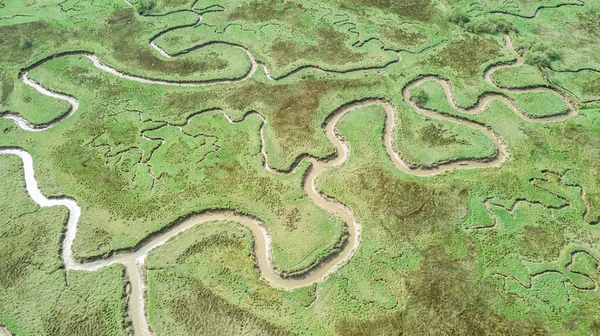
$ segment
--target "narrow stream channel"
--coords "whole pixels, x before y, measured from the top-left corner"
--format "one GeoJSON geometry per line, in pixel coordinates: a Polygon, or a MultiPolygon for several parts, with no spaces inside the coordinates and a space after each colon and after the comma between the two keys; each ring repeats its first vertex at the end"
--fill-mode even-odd
{"type": "MultiPolygon", "coordinates": [[[[487,161],[463,159],[442,163],[433,168],[411,168],[394,149],[398,111],[393,104],[384,99],[375,97],[349,103],[332,112],[328,118],[323,131],[336,150],[334,156],[323,159],[308,156],[303,159],[312,163],[304,177],[303,188],[308,197],[320,208],[341,218],[345,223],[348,235],[340,250],[335,252],[302,275],[283,278],[274,270],[270,236],[263,223],[256,219],[230,210],[219,210],[209,211],[190,217],[139,246],[132,252],[114,255],[108,258],[87,263],[79,263],[73,257],[72,248],[76,235],[81,209],[75,200],[66,197],[47,199],[39,189],[35,178],[33,160],[29,153],[19,148],[1,148],[0,154],[19,156],[23,162],[26,187],[31,198],[42,207],[65,206],[70,211],[62,251],[62,259],[67,270],[93,271],[117,263],[125,266],[131,285],[128,307],[136,335],[152,335],[145,312],[144,294],[146,290],[144,275],[144,263],[149,252],[191,228],[211,221],[234,221],[251,229],[255,242],[255,254],[261,276],[269,285],[282,290],[290,290],[323,281],[351,259],[360,244],[361,227],[351,210],[335,200],[318,191],[318,178],[325,171],[343,165],[347,160],[350,152],[349,146],[336,131],[337,124],[347,113],[369,106],[382,106],[386,113],[383,142],[386,152],[397,168],[408,174],[419,176],[431,176],[458,169],[498,167],[510,157],[507,147],[501,136],[484,125],[473,121],[448,115],[421,107],[408,98],[409,90],[428,81],[436,81],[442,86],[449,104],[456,110],[465,114],[476,114],[485,110],[493,100],[499,100],[506,104],[514,113],[525,120],[535,122],[551,122],[564,120],[578,114],[572,104],[561,94],[569,110],[565,114],[539,118],[533,118],[524,114],[516,102],[504,95],[496,93],[488,93],[481,96],[477,104],[469,108],[457,107],[453,88],[450,83],[435,76],[425,76],[410,82],[403,90],[404,102],[418,113],[432,118],[454,122],[478,129],[492,139],[497,153],[487,161]]],[[[251,77],[260,64],[269,78],[273,79],[265,65],[257,63],[249,50],[244,48],[252,64],[247,74],[236,80],[218,80],[203,82],[177,82],[156,80],[125,74],[104,64],[94,55],[86,55],[96,67],[103,71],[128,80],[157,85],[199,86],[242,81],[251,77]]],[[[13,120],[21,129],[28,131],[41,131],[51,128],[76,112],[80,103],[73,97],[51,91],[30,79],[25,70],[20,77],[23,82],[44,95],[66,101],[72,106],[68,113],[47,125],[33,125],[19,115],[5,113],[2,117],[13,120]]],[[[488,84],[501,90],[514,93],[535,92],[554,89],[546,87],[511,89],[498,87],[490,78],[493,72],[503,68],[523,65],[523,59],[514,51],[510,38],[505,36],[507,48],[516,56],[516,61],[510,64],[495,65],[488,68],[484,76],[488,84]]],[[[261,148],[265,169],[274,173],[287,174],[291,172],[281,172],[269,167],[263,130],[267,121],[263,116],[259,115],[263,122],[260,130],[261,148]]],[[[226,115],[229,123],[236,123],[226,115]]],[[[155,50],[162,50],[154,45],[155,50]]]]}

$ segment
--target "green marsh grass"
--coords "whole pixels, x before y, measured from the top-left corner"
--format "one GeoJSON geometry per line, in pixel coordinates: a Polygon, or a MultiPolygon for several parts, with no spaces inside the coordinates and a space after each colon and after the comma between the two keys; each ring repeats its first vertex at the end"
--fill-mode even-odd
{"type": "MultiPolygon", "coordinates": [[[[593,103],[598,99],[598,6],[595,2],[542,9],[537,17],[529,19],[541,5],[553,7],[564,1],[488,1],[475,3],[456,20],[455,10],[472,4],[467,1],[250,1],[150,1],[129,6],[125,1],[40,1],[5,2],[0,14],[0,105],[36,123],[44,123],[64,113],[68,105],[38,94],[18,81],[20,70],[56,53],[78,50],[96,54],[105,63],[128,74],[171,80],[194,81],[243,77],[251,65],[242,45],[276,77],[305,66],[285,79],[271,81],[260,68],[248,81],[204,87],[177,88],[131,82],[99,71],[83,56],[58,57],[30,71],[31,77],[47,88],[78,97],[81,105],[77,113],[46,132],[25,133],[8,120],[0,120],[0,146],[20,146],[32,154],[40,187],[46,196],[69,195],[83,208],[75,245],[77,258],[96,258],[133,246],[186,214],[213,208],[234,208],[263,219],[272,236],[276,266],[286,270],[302,268],[330,251],[342,232],[342,223],[310,202],[300,186],[308,164],[302,162],[291,175],[275,175],[264,170],[259,141],[260,114],[267,120],[264,131],[270,167],[288,170],[302,153],[322,158],[334,152],[321,129],[329,114],[349,102],[366,98],[385,98],[399,108],[396,148],[410,163],[431,165],[447,159],[488,157],[493,149],[489,138],[462,125],[425,118],[404,106],[402,88],[421,74],[439,75],[453,83],[459,105],[471,106],[484,91],[499,92],[485,83],[483,72],[493,64],[515,60],[505,46],[502,31],[509,29],[517,50],[536,64],[499,70],[492,78],[502,86],[555,85],[581,107],[579,115],[561,123],[537,124],[524,121],[498,101],[478,115],[464,116],[449,107],[440,86],[432,82],[421,86],[423,106],[485,124],[505,139],[511,158],[498,168],[456,171],[432,178],[419,178],[397,171],[382,147],[384,115],[380,107],[355,110],[341,120],[338,130],[352,148],[347,163],[321,175],[317,188],[351,208],[363,228],[360,246],[350,262],[323,283],[289,292],[275,290],[262,281],[253,261],[251,234],[236,223],[211,223],[191,230],[151,253],[148,262],[148,316],[156,334],[357,335],[449,335],[598,334],[598,291],[590,289],[598,282],[598,231],[595,225],[600,215],[598,112],[593,103]],[[222,42],[167,59],[150,46],[149,41],[169,29],[154,42],[171,54],[211,41],[222,42]],[[198,18],[191,8],[204,13],[202,23],[192,28],[198,18]],[[221,110],[239,123],[230,125],[221,110]]],[[[25,194],[19,160],[1,157],[2,211],[0,218],[0,323],[19,335],[121,335],[130,332],[124,313],[124,273],[118,265],[96,272],[63,272],[59,252],[66,211],[56,208],[39,209],[25,194]]],[[[555,93],[512,95],[528,114],[548,115],[565,109],[555,93]]]]}

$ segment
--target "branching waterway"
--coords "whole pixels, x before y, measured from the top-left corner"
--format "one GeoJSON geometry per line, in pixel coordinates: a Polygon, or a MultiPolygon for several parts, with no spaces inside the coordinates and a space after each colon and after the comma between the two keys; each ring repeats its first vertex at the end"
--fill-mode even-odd
{"type": "MultiPolygon", "coordinates": [[[[255,112],[263,121],[260,129],[261,149],[265,169],[276,174],[290,174],[304,160],[311,164],[304,177],[303,188],[309,199],[322,209],[339,217],[346,225],[346,235],[340,242],[339,247],[324,259],[316,262],[299,275],[283,276],[276,270],[271,249],[271,237],[260,219],[228,209],[213,210],[191,215],[148,239],[128,253],[115,254],[107,258],[81,264],[73,256],[72,247],[77,234],[77,224],[82,211],[76,201],[67,197],[57,198],[47,198],[38,187],[35,175],[33,157],[21,148],[1,148],[0,154],[17,155],[23,162],[26,187],[31,198],[42,207],[65,206],[70,211],[62,247],[62,259],[67,270],[94,271],[113,264],[122,264],[126,269],[130,284],[128,308],[136,335],[152,335],[146,316],[144,294],[146,289],[144,275],[144,263],[149,252],[195,226],[214,221],[233,221],[249,228],[253,235],[256,260],[262,279],[275,288],[289,290],[321,282],[349,261],[356,251],[360,243],[361,227],[352,211],[336,200],[318,191],[318,177],[329,169],[343,165],[347,160],[350,153],[349,145],[336,131],[336,126],[343,117],[352,111],[370,106],[382,106],[386,113],[383,142],[386,152],[397,168],[408,174],[420,176],[431,176],[458,169],[499,167],[509,156],[509,151],[502,137],[487,126],[471,120],[422,107],[409,99],[410,89],[429,81],[436,81],[443,87],[448,103],[461,114],[477,114],[486,109],[493,100],[499,100],[506,104],[512,111],[525,120],[535,122],[549,122],[565,120],[578,113],[566,97],[561,95],[568,109],[565,113],[553,116],[537,118],[526,115],[515,101],[502,93],[485,93],[473,107],[461,108],[456,102],[453,86],[447,80],[434,76],[418,77],[403,88],[404,102],[418,113],[432,118],[453,122],[478,129],[492,140],[496,149],[495,154],[486,160],[461,159],[442,163],[433,168],[414,167],[408,164],[394,148],[398,115],[396,107],[388,100],[378,97],[370,97],[347,103],[331,113],[324,124],[323,130],[327,138],[335,148],[335,154],[325,158],[319,158],[307,155],[301,157],[289,171],[280,171],[270,167],[265,145],[264,130],[267,120],[261,115],[255,112]]],[[[270,80],[276,80],[270,74],[266,66],[257,62],[248,49],[237,46],[244,49],[250,59],[251,67],[245,75],[237,79],[229,79],[192,82],[181,82],[147,78],[123,73],[103,63],[94,55],[82,52],[100,70],[127,80],[156,85],[202,86],[243,81],[251,77],[260,65],[270,80]]],[[[80,102],[74,97],[48,90],[28,77],[28,73],[25,69],[20,76],[23,82],[44,95],[68,102],[71,106],[68,113],[45,125],[33,125],[19,115],[6,113],[2,117],[13,120],[23,131],[44,131],[63,121],[77,111],[80,102]]],[[[488,68],[484,75],[487,83],[500,90],[513,93],[535,92],[554,89],[547,87],[537,87],[514,89],[500,87],[492,81],[491,74],[502,68],[518,66],[524,62],[514,50],[510,38],[506,35],[506,46],[517,58],[513,63],[495,65],[488,68]]],[[[154,44],[152,46],[164,56],[171,56],[154,44]]],[[[233,120],[223,112],[229,123],[242,122],[233,120]]],[[[41,60],[36,66],[45,63],[41,60]]]]}

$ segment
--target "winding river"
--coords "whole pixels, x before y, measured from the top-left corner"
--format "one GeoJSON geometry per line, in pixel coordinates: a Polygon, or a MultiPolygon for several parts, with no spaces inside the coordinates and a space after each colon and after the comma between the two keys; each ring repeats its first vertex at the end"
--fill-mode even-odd
{"type": "MultiPolygon", "coordinates": [[[[443,87],[448,103],[456,110],[464,114],[477,114],[486,109],[493,100],[499,100],[506,104],[514,113],[525,120],[535,122],[549,122],[565,120],[577,114],[576,110],[566,97],[562,96],[568,108],[565,114],[539,118],[534,118],[525,114],[514,100],[501,93],[485,93],[474,106],[467,108],[458,107],[451,82],[436,76],[424,76],[413,80],[402,89],[405,103],[419,113],[432,118],[454,122],[478,129],[492,140],[496,148],[495,154],[487,160],[463,159],[442,163],[432,168],[413,167],[403,160],[394,148],[398,111],[392,103],[377,96],[347,103],[330,114],[323,128],[324,134],[335,148],[335,154],[326,158],[303,156],[289,172],[282,172],[270,167],[265,147],[264,128],[267,122],[263,116],[257,113],[263,122],[260,129],[261,149],[265,169],[277,174],[288,174],[304,160],[311,164],[304,177],[303,189],[311,201],[326,211],[336,215],[345,222],[347,234],[340,248],[299,276],[282,277],[275,269],[271,248],[271,238],[263,223],[259,219],[230,210],[215,210],[193,215],[175,224],[169,229],[153,237],[128,253],[116,254],[108,258],[86,263],[75,261],[71,250],[76,236],[81,209],[75,200],[68,198],[48,198],[39,190],[35,176],[33,159],[29,153],[19,148],[1,148],[0,154],[17,155],[23,162],[26,187],[31,198],[42,207],[65,206],[70,211],[62,248],[62,258],[67,270],[94,271],[113,264],[124,264],[130,283],[130,291],[128,307],[136,335],[152,335],[145,312],[144,294],[146,290],[144,275],[144,263],[149,252],[197,225],[215,221],[234,221],[250,229],[255,241],[255,255],[262,279],[271,286],[284,290],[290,290],[323,281],[352,258],[360,243],[361,227],[352,211],[339,202],[318,191],[318,178],[325,171],[343,165],[347,160],[350,152],[348,143],[336,132],[336,126],[343,117],[352,111],[369,106],[382,106],[386,114],[383,137],[383,144],[388,155],[397,168],[408,174],[419,176],[432,176],[457,169],[498,167],[510,156],[503,138],[484,124],[421,107],[409,99],[409,90],[428,81],[436,81],[443,87]]],[[[176,82],[145,78],[123,73],[101,62],[95,55],[85,54],[98,69],[119,77],[144,83],[158,85],[200,86],[242,81],[251,77],[260,65],[270,79],[274,80],[265,65],[258,63],[247,49],[243,47],[251,62],[251,69],[242,78],[194,82],[176,82]]],[[[27,71],[23,71],[20,77],[23,82],[44,95],[68,102],[71,107],[68,113],[51,123],[44,125],[33,125],[19,115],[4,113],[3,117],[12,120],[25,131],[42,131],[50,128],[67,118],[77,111],[79,103],[75,97],[50,91],[27,77],[27,71]]],[[[506,36],[506,46],[517,58],[513,63],[490,66],[484,74],[487,83],[500,90],[514,93],[535,92],[554,89],[547,87],[538,87],[515,89],[500,87],[492,81],[491,76],[494,71],[523,64],[523,60],[514,50],[509,36],[506,36]]],[[[242,122],[233,120],[223,112],[229,123],[242,122]]],[[[153,45],[164,56],[171,57],[157,46],[153,45]]]]}

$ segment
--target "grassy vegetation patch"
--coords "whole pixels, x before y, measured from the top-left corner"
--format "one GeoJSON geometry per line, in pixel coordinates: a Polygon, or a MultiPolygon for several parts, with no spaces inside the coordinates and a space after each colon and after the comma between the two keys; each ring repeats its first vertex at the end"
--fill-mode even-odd
{"type": "Polygon", "coordinates": [[[215,292],[223,291],[228,294],[227,286],[232,285],[238,289],[232,293],[239,295],[247,283],[247,278],[258,280],[257,271],[252,267],[254,263],[251,257],[253,247],[251,234],[236,223],[207,223],[186,233],[180,238],[153,252],[148,260],[149,274],[149,305],[150,318],[158,333],[166,333],[174,335],[234,334],[267,335],[288,335],[289,333],[256,315],[247,308],[239,308],[215,292]],[[202,269],[209,272],[197,272],[202,269]],[[202,280],[203,274],[208,280],[202,280]],[[211,270],[218,270],[215,274],[211,270]]]}
{"type": "MultiPolygon", "coordinates": [[[[533,52],[539,55],[545,54],[549,56],[556,55],[556,57],[546,57],[549,62],[545,62],[545,66],[549,65],[556,69],[569,69],[598,68],[597,43],[593,43],[598,35],[593,31],[597,25],[591,22],[598,16],[599,10],[598,4],[592,3],[585,6],[566,6],[554,11],[546,11],[545,16],[539,16],[532,20],[519,20],[517,23],[521,32],[525,33],[517,45],[525,49],[531,50],[531,46],[540,50],[533,52]],[[542,49],[531,44],[535,40],[537,45],[543,47],[542,49]]],[[[524,55],[527,57],[527,50],[524,55]]]]}
{"type": "Polygon", "coordinates": [[[430,19],[435,10],[434,4],[428,0],[421,0],[406,2],[400,2],[388,0],[381,1],[373,0],[350,0],[340,3],[341,8],[356,8],[354,7],[363,8],[378,9],[385,13],[392,13],[404,18],[422,21],[426,21],[430,19]]]}
{"type": "MultiPolygon", "coordinates": [[[[399,112],[396,140],[397,149],[408,162],[418,165],[433,166],[441,162],[467,158],[487,159],[495,154],[495,149],[491,140],[481,131],[467,126],[446,121],[432,119],[401,108],[399,112]]],[[[422,106],[426,105],[429,100],[428,92],[435,83],[431,82],[423,85],[416,94],[421,96],[415,98],[422,106]]]]}
{"type": "Polygon", "coordinates": [[[523,66],[505,68],[494,72],[492,78],[497,84],[503,87],[515,87],[519,88],[546,85],[546,80],[538,68],[528,65],[521,65],[523,66]]]}
{"type": "Polygon", "coordinates": [[[553,92],[549,91],[544,91],[542,92],[516,94],[512,96],[517,102],[526,114],[536,117],[540,117],[554,115],[564,113],[569,109],[560,96],[553,92]]]}
{"type": "Polygon", "coordinates": [[[448,43],[442,47],[429,59],[425,61],[434,66],[439,67],[448,67],[452,69],[458,74],[463,77],[475,77],[482,70],[480,66],[502,55],[500,47],[496,42],[488,38],[476,36],[467,36],[448,43]]]}
{"type": "Polygon", "coordinates": [[[350,28],[339,24],[337,16],[327,15],[325,8],[310,2],[297,3],[288,1],[280,2],[267,2],[243,1],[231,6],[227,6],[222,12],[207,14],[202,23],[193,27],[168,32],[157,39],[157,44],[172,53],[188,50],[207,43],[219,42],[243,45],[248,48],[256,59],[265,62],[273,76],[280,77],[300,67],[311,66],[342,71],[358,67],[379,67],[395,59],[394,53],[385,51],[375,43],[368,43],[363,46],[355,46],[356,36],[350,28]]]}
{"type": "Polygon", "coordinates": [[[4,186],[0,201],[4,210],[0,219],[0,242],[3,247],[0,252],[0,323],[7,326],[10,331],[19,335],[127,335],[125,326],[124,279],[123,269],[117,265],[94,273],[74,271],[65,272],[60,257],[60,245],[67,214],[65,210],[60,208],[48,208],[40,209],[29,197],[23,185],[23,173],[19,158],[2,155],[0,159],[2,185],[4,186]]]}
{"type": "Polygon", "coordinates": [[[576,95],[580,99],[585,102],[589,102],[598,101],[600,98],[600,73],[593,71],[584,71],[580,72],[551,72],[550,74],[553,81],[558,85],[568,90],[576,95]]]}
{"type": "Polygon", "coordinates": [[[165,315],[161,318],[172,318],[172,325],[157,330],[173,335],[202,335],[211,334],[238,333],[250,335],[288,335],[291,334],[255,317],[249,312],[231,305],[213,293],[200,282],[183,278],[175,278],[167,271],[157,271],[152,273],[151,281],[155,284],[154,291],[163,291],[155,299],[167,307],[159,312],[165,315]],[[164,292],[168,287],[168,292],[164,292]]]}

